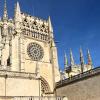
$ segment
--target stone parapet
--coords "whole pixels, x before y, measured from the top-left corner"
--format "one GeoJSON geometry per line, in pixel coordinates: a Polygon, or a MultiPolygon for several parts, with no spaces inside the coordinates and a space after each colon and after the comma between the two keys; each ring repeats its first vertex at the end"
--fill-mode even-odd
{"type": "Polygon", "coordinates": [[[64,80],[62,80],[56,83],[56,88],[59,88],[68,84],[74,83],[74,82],[82,80],[96,75],[100,74],[100,67],[98,67],[93,69],[92,69],[88,71],[82,73],[71,77],[64,80]]]}

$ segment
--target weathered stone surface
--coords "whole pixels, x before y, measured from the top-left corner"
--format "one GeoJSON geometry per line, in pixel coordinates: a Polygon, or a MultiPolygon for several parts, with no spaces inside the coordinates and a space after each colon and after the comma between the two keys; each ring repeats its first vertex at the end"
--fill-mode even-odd
{"type": "Polygon", "coordinates": [[[31,73],[29,76],[29,73],[24,73],[12,72],[8,72],[0,71],[0,100],[1,100],[1,96],[39,96],[41,91],[40,92],[41,85],[41,81],[38,79],[34,78],[34,74],[32,75],[31,73]]]}
{"type": "Polygon", "coordinates": [[[72,83],[69,84],[59,88],[57,88],[57,95],[60,96],[67,96],[68,98],[68,100],[100,100],[100,74],[98,75],[96,75],[92,77],[90,77],[86,79],[85,79],[72,83]]]}

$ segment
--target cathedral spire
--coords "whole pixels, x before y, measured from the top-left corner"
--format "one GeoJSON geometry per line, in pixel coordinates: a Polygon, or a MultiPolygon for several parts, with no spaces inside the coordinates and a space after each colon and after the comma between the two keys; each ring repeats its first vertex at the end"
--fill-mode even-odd
{"type": "Polygon", "coordinates": [[[82,74],[84,70],[84,61],[82,49],[80,46],[80,57],[81,69],[82,74]]]}
{"type": "Polygon", "coordinates": [[[64,69],[65,71],[68,67],[68,60],[65,52],[64,57],[64,69]]]}
{"type": "Polygon", "coordinates": [[[6,0],[4,2],[4,12],[3,17],[3,21],[7,21],[8,19],[8,15],[7,11],[6,0]]]}
{"type": "Polygon", "coordinates": [[[52,28],[51,19],[49,15],[48,21],[49,29],[50,34],[51,32],[51,36],[53,39],[53,26],[52,28]]]}
{"type": "Polygon", "coordinates": [[[71,67],[75,65],[74,60],[73,54],[71,48],[70,51],[70,65],[71,67]]]}
{"type": "Polygon", "coordinates": [[[21,20],[21,13],[19,3],[18,1],[15,7],[15,11],[14,20],[18,22],[22,21],[21,20]]]}
{"type": "Polygon", "coordinates": [[[92,61],[89,49],[87,51],[88,62],[89,63],[87,64],[92,66],[92,61]]]}
{"type": "Polygon", "coordinates": [[[20,12],[20,8],[19,3],[17,0],[16,11],[19,12],[20,12]]]}
{"type": "Polygon", "coordinates": [[[14,19],[15,25],[15,29],[17,33],[20,33],[22,31],[20,30],[21,26],[22,18],[20,8],[19,3],[18,1],[15,7],[14,19]]]}

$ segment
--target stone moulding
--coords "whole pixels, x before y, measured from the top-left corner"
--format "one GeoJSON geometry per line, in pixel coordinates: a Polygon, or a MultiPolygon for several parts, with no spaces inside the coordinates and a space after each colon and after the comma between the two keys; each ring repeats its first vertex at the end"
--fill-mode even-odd
{"type": "Polygon", "coordinates": [[[57,96],[59,97],[51,96],[1,96],[0,99],[5,100],[5,99],[8,100],[63,100],[63,97],[57,96]]]}
{"type": "Polygon", "coordinates": [[[34,73],[30,73],[22,72],[8,71],[0,70],[0,77],[11,78],[19,78],[23,79],[21,78],[28,79],[37,79],[36,76],[36,74],[34,73]]]}

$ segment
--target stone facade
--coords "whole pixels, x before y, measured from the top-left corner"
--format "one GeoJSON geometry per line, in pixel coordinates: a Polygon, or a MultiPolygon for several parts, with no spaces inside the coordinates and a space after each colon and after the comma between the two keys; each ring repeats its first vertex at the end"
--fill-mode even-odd
{"type": "Polygon", "coordinates": [[[73,54],[71,48],[70,51],[70,61],[69,63],[66,55],[66,54],[65,52],[64,61],[64,71],[61,71],[61,80],[65,80],[65,79],[79,74],[87,71],[93,69],[93,64],[89,49],[87,51],[87,65],[84,61],[84,59],[82,50],[80,47],[80,64],[76,64],[74,60],[73,54]]]}
{"type": "Polygon", "coordinates": [[[1,96],[4,96],[4,93],[7,95],[5,96],[38,96],[47,93],[45,94],[50,94],[51,92],[51,96],[54,93],[55,83],[56,82],[60,80],[60,76],[58,63],[57,50],[56,46],[54,41],[53,30],[51,23],[50,17],[49,16],[48,20],[45,20],[35,17],[29,15],[21,12],[20,7],[18,1],[15,7],[14,18],[15,19],[8,19],[7,9],[6,4],[6,0],[5,2],[4,9],[4,13],[3,17],[0,21],[0,70],[8,72],[7,74],[6,83],[4,82],[5,80],[4,78],[0,78],[1,82],[0,80],[1,89],[2,87],[4,90],[0,90],[1,96]],[[27,75],[35,74],[34,77],[35,75],[34,79],[30,79],[30,77],[27,77],[27,79],[21,79],[22,75],[22,74],[26,76],[27,75]],[[13,72],[12,78],[8,78],[10,72],[13,72]],[[16,77],[16,73],[19,74],[18,78],[16,77]],[[4,92],[3,91],[5,90],[6,88],[6,91],[4,92]]]}
{"type": "Polygon", "coordinates": [[[1,96],[31,96],[29,95],[35,96],[39,96],[41,93],[41,80],[37,78],[36,79],[36,74],[30,73],[20,72],[16,72],[8,71],[0,70],[0,98],[1,100],[1,96]],[[33,93],[33,89],[35,89],[34,95],[33,93]]]}

